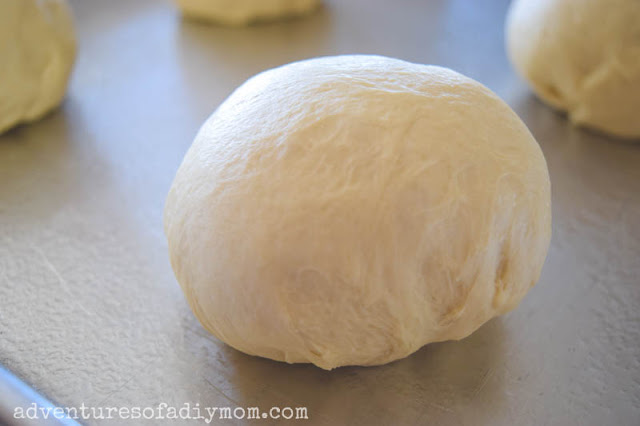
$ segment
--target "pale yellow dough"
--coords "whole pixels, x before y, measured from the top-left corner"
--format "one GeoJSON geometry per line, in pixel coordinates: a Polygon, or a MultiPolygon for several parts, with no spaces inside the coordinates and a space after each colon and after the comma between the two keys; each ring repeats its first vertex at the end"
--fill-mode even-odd
{"type": "Polygon", "coordinates": [[[65,95],[68,80],[74,63],[76,46],[72,15],[66,0],[0,0],[0,90],[0,134],[18,124],[38,119],[58,105],[65,95]]]}
{"type": "Polygon", "coordinates": [[[164,221],[172,266],[191,307],[206,329],[228,344],[244,352],[286,362],[309,362],[326,369],[347,365],[377,365],[405,357],[430,342],[464,338],[493,317],[515,308],[540,275],[550,239],[550,184],[544,156],[528,129],[508,106],[484,86],[449,69],[374,56],[338,56],[298,62],[261,73],[238,88],[203,125],[177,173],[166,202],[164,221]]]}
{"type": "Polygon", "coordinates": [[[567,112],[572,122],[599,130],[623,138],[640,138],[640,0],[514,0],[509,11],[506,27],[507,45],[510,58],[518,72],[529,82],[538,96],[543,100],[554,107],[567,112]]]}
{"type": "Polygon", "coordinates": [[[320,4],[322,0],[175,0],[184,14],[189,17],[206,20],[226,25],[237,26],[247,25],[260,21],[269,21],[277,19],[307,14],[316,9],[320,4]]]}

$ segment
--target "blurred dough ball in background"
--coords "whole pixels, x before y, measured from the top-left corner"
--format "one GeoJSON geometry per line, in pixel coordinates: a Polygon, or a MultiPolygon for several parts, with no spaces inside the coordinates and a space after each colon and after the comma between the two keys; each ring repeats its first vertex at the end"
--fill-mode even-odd
{"type": "Polygon", "coordinates": [[[516,69],[531,85],[538,96],[554,107],[566,111],[572,122],[625,138],[640,138],[640,0],[514,0],[507,17],[506,32],[508,53],[516,69]]]}
{"type": "Polygon", "coordinates": [[[215,22],[220,24],[241,26],[263,21],[267,21],[307,14],[318,8],[322,0],[175,0],[185,16],[193,18],[215,22]]]}
{"type": "Polygon", "coordinates": [[[236,90],[204,124],[176,175],[165,206],[165,226],[172,266],[196,316],[212,334],[243,352],[287,362],[310,362],[328,370],[340,366],[382,364],[407,356],[429,342],[464,338],[493,317],[515,308],[539,276],[550,241],[550,183],[543,153],[525,125],[503,101],[482,85],[451,70],[374,56],[340,56],[303,61],[260,73],[236,90]]]}
{"type": "Polygon", "coordinates": [[[75,58],[76,45],[73,21],[70,8],[66,0],[0,0],[0,133],[18,124],[38,119],[58,105],[64,97],[75,58]]]}

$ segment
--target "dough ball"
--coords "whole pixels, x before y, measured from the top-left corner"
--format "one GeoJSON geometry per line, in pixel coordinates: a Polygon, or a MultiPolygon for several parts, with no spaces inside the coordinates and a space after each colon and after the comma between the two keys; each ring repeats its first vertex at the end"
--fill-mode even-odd
{"type": "Polygon", "coordinates": [[[76,46],[71,12],[66,0],[0,0],[0,83],[0,133],[18,124],[37,120],[58,105],[65,95],[67,83],[74,63],[76,46]]]}
{"type": "Polygon", "coordinates": [[[624,138],[640,138],[640,0],[514,0],[508,15],[506,27],[508,53],[516,69],[531,85],[536,94],[551,106],[567,112],[572,122],[624,138]]]}
{"type": "Polygon", "coordinates": [[[216,22],[221,24],[241,26],[250,24],[259,21],[265,21],[307,14],[320,6],[321,0],[175,0],[185,16],[216,22]]]}
{"type": "Polygon", "coordinates": [[[338,56],[302,61],[264,72],[243,83],[205,122],[178,171],[166,201],[164,221],[172,265],[192,309],[206,329],[225,342],[246,353],[291,363],[310,362],[325,369],[348,365],[377,365],[405,357],[430,342],[464,338],[491,318],[514,308],[539,277],[550,239],[550,185],[545,160],[536,141],[515,113],[486,87],[451,70],[374,56],[338,56]]]}

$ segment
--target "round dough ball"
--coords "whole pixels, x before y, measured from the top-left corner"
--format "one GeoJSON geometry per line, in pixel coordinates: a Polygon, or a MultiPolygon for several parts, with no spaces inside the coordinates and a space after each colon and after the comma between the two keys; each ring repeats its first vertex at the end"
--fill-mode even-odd
{"type": "Polygon", "coordinates": [[[203,125],[177,173],[166,203],[164,221],[172,265],[189,303],[204,327],[226,343],[244,352],[286,362],[310,362],[326,370],[345,365],[377,365],[405,357],[427,343],[466,337],[492,317],[513,309],[539,277],[550,239],[550,185],[545,160],[536,141],[515,113],[486,87],[453,71],[376,56],[338,56],[298,62],[261,73],[237,89],[203,125]]]}
{"type": "Polygon", "coordinates": [[[62,100],[65,94],[68,80],[74,63],[76,47],[72,16],[66,0],[0,0],[0,60],[3,64],[0,68],[0,133],[18,124],[38,119],[57,106],[62,100]]]}
{"type": "Polygon", "coordinates": [[[317,8],[322,0],[175,0],[185,16],[216,22],[221,24],[241,26],[250,24],[259,21],[265,21],[307,14],[317,8]]]}
{"type": "Polygon", "coordinates": [[[529,82],[538,96],[553,107],[566,111],[572,122],[624,138],[640,138],[640,0],[513,0],[506,23],[507,46],[510,58],[518,72],[529,82]]]}

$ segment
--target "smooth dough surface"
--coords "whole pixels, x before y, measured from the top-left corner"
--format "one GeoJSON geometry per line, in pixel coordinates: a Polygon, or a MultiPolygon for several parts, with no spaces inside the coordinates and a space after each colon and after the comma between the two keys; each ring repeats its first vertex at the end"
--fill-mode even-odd
{"type": "Polygon", "coordinates": [[[514,0],[509,11],[506,27],[508,52],[512,62],[517,70],[531,85],[536,94],[553,107],[566,111],[572,122],[589,127],[623,138],[640,138],[640,0],[514,0]]]}
{"type": "Polygon", "coordinates": [[[186,16],[215,22],[228,25],[247,25],[259,21],[267,21],[287,17],[302,15],[309,13],[320,5],[321,0],[175,0],[186,16]]]}
{"type": "Polygon", "coordinates": [[[481,84],[448,69],[374,56],[339,56],[302,61],[264,72],[243,83],[205,122],[178,171],[166,201],[164,221],[172,265],[192,309],[206,329],[225,342],[243,352],[292,363],[309,362],[326,369],[347,365],[377,365],[405,357],[429,342],[464,338],[491,318],[514,308],[539,277],[550,239],[550,183],[543,153],[525,125],[505,103],[481,84]]]}
{"type": "Polygon", "coordinates": [[[75,56],[76,46],[72,15],[66,0],[0,0],[0,60],[2,64],[0,68],[0,134],[18,124],[38,119],[61,103],[66,91],[67,82],[73,67],[75,56]]]}

